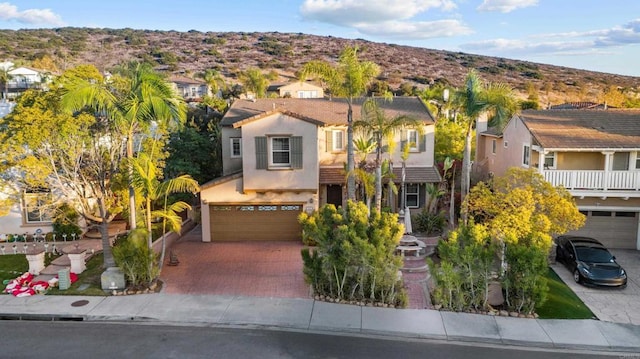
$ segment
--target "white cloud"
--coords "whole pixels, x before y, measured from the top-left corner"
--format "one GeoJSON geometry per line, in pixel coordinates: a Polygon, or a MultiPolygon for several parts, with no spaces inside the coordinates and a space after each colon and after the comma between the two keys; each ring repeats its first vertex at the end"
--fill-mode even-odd
{"type": "Polygon", "coordinates": [[[478,11],[495,12],[495,11],[499,12],[506,13],[513,11],[519,8],[529,7],[537,5],[538,0],[484,0],[482,4],[477,8],[478,11]]]}
{"type": "Polygon", "coordinates": [[[362,33],[374,36],[382,36],[390,38],[399,38],[412,40],[454,36],[471,34],[472,30],[458,20],[440,20],[438,21],[404,22],[398,21],[389,21],[377,24],[365,24],[355,27],[362,33]]]}
{"type": "Polygon", "coordinates": [[[460,47],[468,51],[476,51],[488,54],[500,55],[529,54],[582,55],[586,53],[609,53],[604,49],[640,43],[640,19],[636,19],[622,26],[617,26],[613,28],[580,32],[541,34],[535,35],[525,39],[494,39],[465,44],[460,47]]]}
{"type": "Polygon", "coordinates": [[[18,10],[17,6],[13,5],[10,3],[5,2],[0,4],[0,20],[11,21],[15,21],[26,24],[37,25],[44,25],[63,26],[64,24],[61,17],[49,9],[29,9],[21,11],[18,10]]]}
{"type": "Polygon", "coordinates": [[[375,36],[409,39],[421,39],[470,34],[471,30],[458,20],[418,21],[409,20],[422,13],[430,10],[449,11],[456,9],[455,0],[305,0],[300,9],[303,18],[340,26],[353,28],[364,34],[375,36]]]}
{"type": "Polygon", "coordinates": [[[356,24],[366,23],[368,24],[382,21],[410,19],[418,14],[430,9],[453,10],[456,6],[453,0],[305,0],[300,9],[301,13],[304,18],[333,24],[343,26],[352,26],[356,24]]]}

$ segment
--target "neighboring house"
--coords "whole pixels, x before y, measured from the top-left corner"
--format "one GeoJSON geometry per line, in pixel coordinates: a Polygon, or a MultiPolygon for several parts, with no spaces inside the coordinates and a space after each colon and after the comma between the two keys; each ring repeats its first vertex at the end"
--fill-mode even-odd
{"type": "Polygon", "coordinates": [[[50,81],[49,75],[44,71],[26,67],[18,67],[8,71],[10,78],[8,82],[8,98],[16,98],[21,93],[32,88],[41,88],[50,81]]]}
{"type": "Polygon", "coordinates": [[[504,130],[486,129],[486,122],[478,123],[478,135],[476,165],[480,172],[500,176],[511,166],[537,169],[549,182],[556,186],[562,185],[572,194],[580,211],[587,216],[586,223],[580,230],[569,233],[586,235],[597,238],[610,247],[640,249],[640,110],[559,110],[527,111],[513,117],[504,130]]]}
{"type": "MultiPolygon", "coordinates": [[[[4,209],[9,211],[0,217],[0,235],[34,233],[39,230],[44,234],[52,230],[51,224],[52,224],[47,205],[50,201],[50,192],[31,191],[25,192],[18,189],[5,188],[0,191],[0,202],[2,202],[2,206],[12,202],[11,197],[16,197],[16,192],[20,198],[19,204],[8,206],[10,207],[4,209]]],[[[10,113],[16,103],[10,102],[4,102],[0,101],[0,118],[10,113]]]]}
{"type": "Polygon", "coordinates": [[[209,87],[206,82],[198,79],[194,79],[184,76],[172,76],[167,80],[172,84],[175,90],[188,102],[196,102],[201,101],[204,96],[210,95],[209,87]]]}
{"type": "MultiPolygon", "coordinates": [[[[347,105],[344,99],[290,99],[236,100],[221,121],[222,141],[223,176],[205,184],[201,187],[203,241],[242,240],[295,240],[301,238],[301,228],[296,218],[303,211],[310,213],[327,202],[342,207],[346,202],[345,182],[347,105]]],[[[400,183],[401,163],[400,142],[409,139],[416,142],[406,163],[406,191],[403,195],[408,206],[414,208],[423,208],[426,202],[425,184],[441,181],[434,163],[434,119],[419,98],[413,98],[394,98],[392,102],[380,102],[387,116],[409,115],[424,122],[422,136],[413,128],[405,128],[396,137],[398,144],[392,156],[396,183],[400,183]]],[[[354,120],[359,119],[361,101],[356,101],[353,108],[354,120]]]]}
{"type": "Polygon", "coordinates": [[[281,84],[273,84],[268,87],[267,92],[269,94],[276,94],[277,97],[288,98],[324,98],[324,91],[322,87],[318,86],[306,81],[296,81],[296,82],[281,84]]]}

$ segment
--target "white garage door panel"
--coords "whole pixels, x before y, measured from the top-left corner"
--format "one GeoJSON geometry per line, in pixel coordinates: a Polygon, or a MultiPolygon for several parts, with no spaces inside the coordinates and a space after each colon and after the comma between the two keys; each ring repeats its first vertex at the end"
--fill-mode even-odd
{"type": "Polygon", "coordinates": [[[636,249],[636,245],[638,230],[638,215],[636,212],[635,217],[608,216],[595,216],[589,213],[585,225],[579,230],[570,232],[569,234],[586,236],[595,238],[602,242],[606,247],[613,248],[636,249]]]}

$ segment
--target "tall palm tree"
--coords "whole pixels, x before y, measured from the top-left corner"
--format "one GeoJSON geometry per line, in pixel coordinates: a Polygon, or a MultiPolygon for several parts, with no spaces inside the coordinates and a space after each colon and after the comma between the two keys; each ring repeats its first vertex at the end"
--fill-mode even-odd
{"type": "MultiPolygon", "coordinates": [[[[95,81],[95,79],[77,78],[70,79],[67,83],[62,99],[63,106],[72,111],[76,111],[86,108],[92,108],[95,113],[108,118],[125,133],[127,138],[126,151],[128,160],[134,157],[134,145],[135,137],[147,130],[150,124],[154,121],[161,126],[169,126],[176,123],[182,124],[186,117],[186,105],[181,97],[177,95],[168,82],[147,64],[132,63],[123,69],[123,76],[111,81],[95,81]]],[[[129,196],[130,228],[135,229],[137,225],[135,194],[133,187],[129,185],[129,196]]]]}
{"type": "Polygon", "coordinates": [[[352,107],[354,98],[361,96],[366,93],[367,87],[380,73],[380,69],[378,65],[369,61],[360,61],[358,57],[358,47],[347,47],[342,51],[336,66],[323,61],[312,61],[305,64],[300,72],[300,76],[304,79],[310,76],[316,76],[326,83],[332,96],[344,97],[348,105],[347,118],[347,196],[349,200],[355,200],[355,179],[353,175],[355,166],[354,156],[353,131],[353,112],[352,107]]]}
{"type": "Polygon", "coordinates": [[[375,203],[377,211],[381,211],[382,189],[382,156],[384,141],[388,144],[393,144],[394,135],[406,127],[415,128],[419,133],[423,133],[423,123],[419,120],[407,116],[387,117],[384,111],[380,106],[377,99],[371,98],[363,102],[361,119],[353,123],[353,127],[357,130],[368,136],[372,136],[376,145],[375,166],[375,203]]]}
{"type": "MultiPolygon", "coordinates": [[[[500,83],[483,83],[479,76],[475,70],[470,70],[466,77],[464,88],[455,92],[452,100],[453,106],[457,108],[463,121],[466,121],[466,132],[462,166],[461,193],[461,199],[462,203],[469,192],[470,186],[472,135],[476,124],[479,118],[486,116],[490,119],[489,125],[502,128],[507,121],[518,111],[518,103],[511,87],[506,84],[500,83]]],[[[462,210],[462,218],[465,223],[467,218],[466,211],[462,210]]]]}
{"type": "Polygon", "coordinates": [[[256,68],[250,68],[239,74],[239,79],[243,86],[246,92],[253,92],[257,98],[262,98],[266,96],[266,92],[270,82],[270,80],[276,80],[272,74],[264,74],[260,69],[256,68]]]}
{"type": "MultiPolygon", "coordinates": [[[[144,207],[146,230],[147,228],[147,244],[151,249],[153,239],[152,236],[152,218],[161,218],[163,222],[163,234],[164,234],[168,224],[169,230],[179,232],[181,227],[181,218],[176,214],[183,210],[188,209],[192,209],[190,205],[182,201],[178,201],[171,204],[168,203],[168,196],[175,193],[184,193],[186,192],[195,193],[199,191],[199,185],[191,176],[185,175],[159,182],[160,172],[153,162],[152,158],[145,153],[141,153],[135,158],[131,159],[132,175],[131,184],[143,197],[145,202],[144,207]],[[158,201],[162,201],[162,209],[153,210],[153,204],[158,201]]],[[[163,235],[162,240],[162,249],[160,259],[160,267],[164,260],[165,248],[165,240],[163,235]]]]}
{"type": "Polygon", "coordinates": [[[227,87],[225,82],[219,72],[213,69],[207,69],[201,76],[204,81],[208,85],[212,95],[215,97],[217,93],[221,90],[226,90],[227,87]]]}

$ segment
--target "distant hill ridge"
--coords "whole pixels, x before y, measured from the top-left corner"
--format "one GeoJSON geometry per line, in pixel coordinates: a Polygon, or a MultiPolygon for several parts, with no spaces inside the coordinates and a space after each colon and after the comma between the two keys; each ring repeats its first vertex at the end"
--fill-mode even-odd
{"type": "Polygon", "coordinates": [[[59,70],[86,63],[95,64],[100,70],[107,70],[119,64],[133,60],[154,62],[160,70],[193,77],[207,69],[216,69],[233,84],[238,72],[250,67],[278,71],[284,81],[307,61],[321,59],[333,62],[346,45],[357,45],[362,49],[360,58],[373,61],[382,67],[383,79],[396,88],[405,82],[420,87],[436,81],[444,81],[456,86],[461,85],[467,72],[474,67],[486,81],[508,83],[526,97],[527,88],[535,88],[541,96],[541,102],[556,103],[572,101],[595,101],[602,90],[613,85],[632,93],[638,94],[639,78],[501,58],[406,46],[298,33],[260,32],[202,32],[193,30],[186,32],[123,29],[60,28],[48,29],[0,30],[0,61],[7,60],[27,64],[46,55],[53,59],[59,70]]]}

